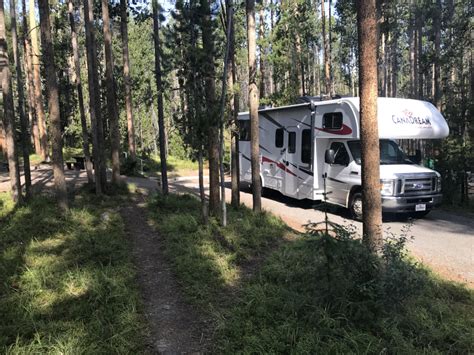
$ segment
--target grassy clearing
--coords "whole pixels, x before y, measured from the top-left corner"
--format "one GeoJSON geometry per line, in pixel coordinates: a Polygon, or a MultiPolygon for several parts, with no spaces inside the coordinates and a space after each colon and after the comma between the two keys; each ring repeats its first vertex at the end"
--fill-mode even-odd
{"type": "MultiPolygon", "coordinates": [[[[168,156],[167,162],[168,172],[171,177],[178,176],[193,175],[197,175],[198,167],[198,161],[186,160],[171,156],[168,156]]],[[[159,156],[152,155],[146,165],[146,167],[149,171],[154,172],[159,174],[161,170],[161,165],[159,156]]]]}
{"type": "MultiPolygon", "coordinates": [[[[122,220],[114,208],[121,202],[119,197],[98,200],[93,196],[84,193],[77,196],[69,214],[62,217],[52,201],[44,197],[36,197],[28,206],[17,208],[0,222],[0,352],[14,354],[37,353],[65,353],[69,354],[110,353],[135,353],[144,351],[143,320],[137,311],[138,297],[134,271],[130,258],[128,242],[124,236],[122,220]]],[[[8,207],[4,204],[0,208],[2,217],[6,215],[8,207]]]]}
{"type": "Polygon", "coordinates": [[[188,297],[203,306],[214,308],[216,303],[220,302],[223,293],[237,289],[245,276],[244,272],[250,272],[254,263],[286,235],[290,233],[290,229],[279,219],[267,213],[256,215],[246,208],[233,209],[229,207],[228,212],[229,225],[225,228],[220,227],[216,221],[211,219],[209,226],[204,226],[200,223],[199,204],[194,197],[187,195],[170,195],[165,197],[161,195],[150,203],[151,212],[161,233],[166,236],[167,253],[175,268],[188,297]]]}
{"type": "Polygon", "coordinates": [[[458,285],[440,280],[408,258],[403,249],[404,239],[396,239],[386,245],[382,258],[370,255],[359,240],[355,239],[346,231],[341,231],[339,240],[315,233],[277,244],[289,231],[283,223],[269,214],[255,215],[245,208],[229,211],[229,228],[220,228],[215,222],[206,228],[199,223],[199,204],[192,196],[157,196],[150,205],[153,216],[167,244],[167,252],[189,298],[207,310],[212,310],[216,321],[215,352],[220,353],[467,353],[473,353],[474,297],[472,292],[458,285]],[[242,276],[252,263],[256,269],[250,278],[242,276]],[[269,249],[273,250],[268,258],[264,258],[269,249]]]}

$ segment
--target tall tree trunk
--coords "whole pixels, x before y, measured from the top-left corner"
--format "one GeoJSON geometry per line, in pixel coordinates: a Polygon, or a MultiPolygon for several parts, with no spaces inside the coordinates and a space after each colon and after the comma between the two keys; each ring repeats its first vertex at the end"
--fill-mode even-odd
{"type": "Polygon", "coordinates": [[[324,50],[324,65],[325,81],[325,85],[326,95],[331,95],[330,69],[329,62],[329,45],[326,34],[326,27],[325,4],[325,0],[321,0],[321,11],[322,27],[322,31],[324,50]]]}
{"type": "Polygon", "coordinates": [[[440,80],[441,54],[441,23],[442,7],[441,0],[436,0],[436,7],[434,13],[433,25],[435,34],[434,49],[435,58],[434,63],[434,103],[437,108],[441,110],[441,95],[442,97],[440,80]]]}
{"type": "Polygon", "coordinates": [[[198,156],[198,165],[199,185],[199,189],[201,205],[201,215],[203,224],[207,225],[208,221],[208,214],[205,196],[204,180],[203,173],[203,149],[202,145],[199,149],[198,156]]]}
{"type": "Polygon", "coordinates": [[[266,83],[267,79],[266,60],[266,48],[267,44],[265,42],[265,16],[264,12],[265,8],[265,1],[261,0],[259,11],[259,37],[261,45],[260,46],[260,55],[259,59],[260,71],[260,82],[259,84],[260,98],[265,98],[267,92],[266,83]]]}
{"type": "Polygon", "coordinates": [[[123,57],[123,73],[124,77],[125,99],[127,122],[128,141],[129,153],[134,162],[136,158],[136,149],[135,136],[134,121],[132,105],[132,92],[130,72],[129,50],[128,45],[128,30],[127,7],[127,0],[120,0],[121,22],[122,51],[123,57]]]}
{"type": "Polygon", "coordinates": [[[24,102],[23,79],[19,50],[18,38],[17,36],[16,13],[16,5],[15,0],[11,0],[10,5],[11,28],[12,32],[12,39],[14,62],[16,69],[18,100],[18,110],[20,118],[22,149],[25,183],[25,189],[26,197],[29,198],[31,191],[31,178],[29,154],[30,139],[28,129],[28,121],[24,109],[25,107],[24,102]]]}
{"type": "Polygon", "coordinates": [[[33,70],[32,66],[31,51],[31,46],[28,34],[27,13],[26,5],[26,1],[22,0],[22,7],[23,9],[22,16],[23,44],[24,52],[24,67],[26,75],[26,84],[28,96],[28,101],[27,99],[28,107],[29,121],[31,129],[32,141],[36,154],[40,149],[40,145],[38,128],[36,119],[35,104],[33,70]]]}
{"type": "Polygon", "coordinates": [[[298,74],[298,80],[300,85],[298,85],[299,91],[299,96],[303,96],[306,95],[305,78],[305,72],[304,63],[301,45],[301,38],[298,32],[296,32],[295,35],[295,45],[297,61],[297,68],[296,70],[298,74]]]}
{"type": "Polygon", "coordinates": [[[48,101],[50,126],[52,145],[52,159],[53,165],[54,181],[57,199],[60,208],[65,212],[68,208],[67,191],[64,173],[64,168],[62,148],[62,143],[61,123],[59,101],[59,93],[56,75],[56,70],[50,22],[50,13],[48,0],[39,0],[39,9],[41,33],[43,48],[43,56],[45,65],[46,79],[46,87],[48,94],[48,101]]]}
{"type": "Polygon", "coordinates": [[[105,72],[106,78],[107,104],[110,132],[110,139],[112,167],[112,184],[118,184],[120,177],[120,143],[119,120],[117,108],[116,90],[113,70],[114,66],[112,48],[112,37],[110,25],[110,20],[108,4],[108,0],[102,0],[102,14],[106,68],[105,72]]]}
{"type": "Polygon", "coordinates": [[[255,17],[255,0],[246,0],[247,33],[248,47],[249,84],[249,102],[251,146],[251,163],[252,177],[253,209],[256,213],[261,211],[261,193],[262,189],[260,175],[260,162],[259,139],[259,125],[258,106],[259,102],[257,85],[256,80],[256,73],[257,69],[256,60],[256,40],[255,17]]]}
{"type": "Polygon", "coordinates": [[[227,91],[227,79],[229,64],[229,56],[232,38],[231,37],[233,14],[233,7],[232,0],[228,0],[226,8],[227,19],[226,30],[226,46],[224,58],[224,67],[222,79],[222,85],[219,124],[219,166],[221,181],[221,223],[224,228],[227,224],[227,213],[226,209],[225,186],[224,159],[225,142],[224,141],[224,131],[225,127],[224,122],[225,111],[227,91]]]}
{"type": "Polygon", "coordinates": [[[217,216],[219,212],[220,203],[219,196],[219,149],[217,113],[216,106],[215,79],[214,56],[214,41],[212,33],[212,24],[209,0],[200,0],[201,8],[203,12],[202,23],[202,33],[203,47],[206,57],[204,66],[205,80],[205,89],[206,103],[209,120],[208,145],[209,167],[209,210],[210,214],[217,216]]]}
{"type": "Polygon", "coordinates": [[[100,195],[105,191],[107,182],[105,164],[105,154],[104,133],[103,122],[101,112],[100,89],[98,75],[97,50],[95,36],[93,26],[94,19],[93,12],[93,0],[84,0],[84,19],[86,39],[86,45],[88,76],[89,98],[89,107],[91,122],[93,142],[94,171],[95,177],[96,194],[100,195]]]}
{"type": "Polygon", "coordinates": [[[0,104],[3,104],[3,125],[5,136],[11,191],[12,198],[15,203],[20,202],[22,198],[19,165],[16,145],[15,132],[14,103],[12,89],[12,81],[9,63],[7,43],[5,22],[4,1],[0,0],[0,57],[1,91],[2,95],[0,104]]]}
{"type": "Polygon", "coordinates": [[[78,98],[78,103],[81,123],[83,143],[83,151],[85,158],[85,165],[89,184],[93,184],[93,176],[92,165],[89,147],[89,137],[86,117],[85,113],[80,68],[80,61],[74,16],[74,9],[73,0],[68,0],[68,5],[69,19],[71,31],[71,43],[73,54],[73,61],[75,76],[75,80],[74,84],[76,87],[78,98]]]}
{"type": "MultiPolygon", "coordinates": [[[[235,58],[235,39],[234,22],[232,18],[231,25],[231,30],[229,54],[229,63],[231,70],[228,75],[228,85],[231,90],[231,96],[229,102],[230,106],[229,113],[230,111],[231,142],[231,203],[233,207],[240,207],[240,176],[239,153],[239,137],[237,124],[237,120],[239,109],[239,98],[238,91],[234,89],[234,86],[237,81],[237,76],[235,58]]],[[[228,5],[232,0],[227,0],[228,5]]]]}
{"type": "Polygon", "coordinates": [[[361,129],[360,135],[361,139],[362,167],[363,209],[363,241],[371,251],[379,251],[382,244],[382,221],[379,164],[379,145],[377,115],[377,62],[376,11],[375,0],[357,0],[357,6],[359,54],[360,119],[361,129]]]}
{"type": "MultiPolygon", "coordinates": [[[[410,82],[409,86],[410,90],[410,98],[415,98],[416,78],[417,78],[416,67],[416,37],[415,32],[414,19],[410,13],[408,32],[409,59],[410,74],[409,79],[410,77],[410,82]]],[[[410,11],[412,14],[412,7],[410,7],[410,11]]]]}
{"type": "Polygon", "coordinates": [[[161,54],[160,31],[161,22],[159,17],[158,0],[152,0],[153,10],[153,21],[155,52],[155,76],[157,88],[158,102],[158,114],[159,136],[160,151],[161,173],[162,192],[166,195],[169,191],[167,173],[167,161],[165,139],[164,109],[163,104],[163,91],[161,65],[161,54]]]}
{"type": "Polygon", "coordinates": [[[35,0],[29,0],[29,14],[30,24],[29,22],[30,29],[32,56],[33,75],[35,96],[35,106],[40,145],[37,154],[40,154],[43,160],[49,160],[48,140],[47,136],[45,115],[43,103],[40,70],[40,53],[39,48],[38,27],[36,23],[35,10],[35,0]]]}
{"type": "Polygon", "coordinates": [[[418,99],[423,99],[424,95],[424,79],[423,81],[424,72],[422,56],[423,52],[423,15],[421,10],[417,17],[417,56],[418,64],[417,62],[418,70],[418,99]]]}
{"type": "Polygon", "coordinates": [[[397,97],[398,85],[398,78],[399,70],[398,63],[399,65],[398,54],[398,37],[397,33],[394,33],[392,38],[391,51],[391,93],[392,97],[397,97]]]}
{"type": "Polygon", "coordinates": [[[332,0],[329,0],[328,13],[328,51],[329,49],[328,57],[329,65],[328,63],[329,68],[330,92],[330,97],[334,96],[335,93],[334,88],[334,81],[332,63],[332,0]]]}

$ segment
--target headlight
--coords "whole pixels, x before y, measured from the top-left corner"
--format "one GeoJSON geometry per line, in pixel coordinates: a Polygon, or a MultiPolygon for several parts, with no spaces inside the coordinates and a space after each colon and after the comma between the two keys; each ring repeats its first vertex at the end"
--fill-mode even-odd
{"type": "Polygon", "coordinates": [[[389,196],[393,195],[394,189],[394,180],[381,180],[381,195],[388,196],[389,196]]]}
{"type": "Polygon", "coordinates": [[[441,176],[437,177],[436,182],[436,188],[437,192],[441,192],[441,188],[442,186],[441,181],[441,177],[439,177],[441,176]]]}

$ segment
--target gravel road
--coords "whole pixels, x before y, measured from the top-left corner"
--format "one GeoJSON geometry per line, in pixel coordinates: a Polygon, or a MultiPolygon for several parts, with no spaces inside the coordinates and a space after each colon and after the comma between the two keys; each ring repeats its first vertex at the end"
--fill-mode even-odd
{"type": "MultiPolygon", "coordinates": [[[[441,210],[435,210],[423,219],[414,220],[407,235],[414,236],[407,246],[411,253],[419,260],[430,267],[445,278],[464,283],[474,289],[474,215],[448,212],[441,210]]],[[[324,213],[310,201],[299,201],[286,197],[272,191],[262,201],[263,208],[277,215],[292,227],[298,230],[303,230],[306,223],[323,221],[324,213]]],[[[197,177],[182,177],[180,178],[170,179],[170,187],[175,190],[197,192],[197,177]]],[[[361,231],[361,223],[349,219],[347,213],[343,208],[329,212],[329,220],[340,224],[355,225],[357,229],[361,231]]],[[[40,168],[32,172],[35,188],[42,186],[49,186],[52,182],[52,173],[48,168],[40,168]]],[[[393,218],[384,221],[384,231],[400,235],[409,222],[405,220],[398,220],[393,218]]],[[[85,171],[66,171],[66,178],[70,188],[86,182],[85,171]]],[[[127,178],[127,181],[132,182],[138,186],[151,190],[157,188],[157,179],[127,178]]],[[[10,187],[7,173],[0,173],[0,191],[8,191],[10,187]]],[[[241,201],[251,208],[252,198],[249,189],[243,189],[241,193],[241,201]]],[[[226,199],[230,201],[230,190],[227,188],[226,199]]]]}

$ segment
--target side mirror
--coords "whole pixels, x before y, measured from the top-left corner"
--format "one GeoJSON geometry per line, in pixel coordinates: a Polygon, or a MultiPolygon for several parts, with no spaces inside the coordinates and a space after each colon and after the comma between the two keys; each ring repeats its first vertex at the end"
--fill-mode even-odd
{"type": "Polygon", "coordinates": [[[335,158],[335,154],[334,150],[330,149],[329,149],[325,151],[325,163],[330,164],[334,164],[335,158]]]}

